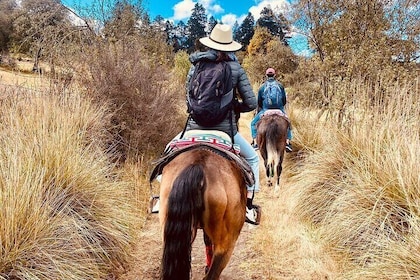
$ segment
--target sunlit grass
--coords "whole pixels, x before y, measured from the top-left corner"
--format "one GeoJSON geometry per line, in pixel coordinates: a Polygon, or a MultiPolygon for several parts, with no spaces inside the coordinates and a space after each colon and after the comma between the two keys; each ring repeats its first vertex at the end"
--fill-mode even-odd
{"type": "MultiPolygon", "coordinates": [[[[400,93],[391,100],[384,100],[379,104],[359,109],[365,113],[347,130],[340,129],[331,121],[319,125],[320,120],[306,119],[300,122],[306,127],[300,130],[303,139],[317,138],[312,141],[302,141],[315,144],[301,152],[305,155],[303,163],[294,167],[291,182],[299,197],[295,207],[302,220],[314,225],[317,238],[344,269],[343,279],[404,279],[419,277],[420,258],[406,253],[418,247],[418,235],[420,174],[417,169],[420,164],[419,117],[419,93],[403,87],[387,89],[400,93]],[[322,135],[312,133],[315,128],[322,131],[322,135]],[[388,265],[390,269],[378,269],[388,265]]],[[[357,97],[368,98],[368,89],[357,97]]]]}
{"type": "Polygon", "coordinates": [[[135,210],[135,202],[132,195],[133,188],[128,181],[121,180],[121,176],[111,163],[112,151],[103,152],[103,142],[106,137],[103,126],[108,116],[105,107],[98,107],[76,94],[65,96],[57,96],[21,90],[3,99],[1,104],[0,141],[0,277],[4,279],[101,279],[112,275],[116,276],[123,271],[131,256],[135,226],[138,222],[135,210]]]}

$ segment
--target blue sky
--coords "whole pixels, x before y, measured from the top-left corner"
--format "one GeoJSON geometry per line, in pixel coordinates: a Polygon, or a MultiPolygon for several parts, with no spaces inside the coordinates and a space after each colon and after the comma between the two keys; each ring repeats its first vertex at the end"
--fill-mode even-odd
{"type": "MultiPolygon", "coordinates": [[[[290,0],[205,0],[165,0],[164,5],[161,0],[143,0],[143,4],[152,20],[158,15],[163,17],[176,23],[181,20],[185,23],[187,22],[191,15],[192,10],[197,2],[203,5],[206,11],[208,17],[212,16],[225,24],[233,25],[236,20],[240,24],[250,11],[256,21],[259,18],[261,10],[265,7],[269,6],[276,12],[281,12],[287,15],[287,12],[290,8],[290,0]]],[[[292,49],[297,54],[307,56],[309,52],[306,39],[302,35],[292,34],[292,38],[288,40],[292,49]]]]}
{"type": "Polygon", "coordinates": [[[191,15],[191,12],[197,2],[203,5],[206,10],[207,16],[212,16],[226,24],[233,25],[236,20],[241,23],[248,13],[251,12],[256,20],[257,19],[263,7],[270,5],[273,10],[280,11],[284,11],[288,9],[289,5],[289,1],[285,0],[205,0],[165,0],[164,3],[160,0],[143,0],[143,3],[148,13],[153,20],[158,15],[175,22],[182,20],[186,23],[191,15]]]}

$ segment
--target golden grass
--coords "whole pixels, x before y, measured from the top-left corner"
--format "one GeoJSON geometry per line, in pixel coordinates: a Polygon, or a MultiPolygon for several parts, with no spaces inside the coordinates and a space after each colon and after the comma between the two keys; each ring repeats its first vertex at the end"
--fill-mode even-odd
{"type": "Polygon", "coordinates": [[[135,203],[133,199],[133,188],[128,181],[124,181],[115,168],[110,164],[109,155],[102,150],[103,123],[107,116],[106,107],[97,107],[77,94],[58,96],[36,92],[18,90],[14,92],[2,91],[0,131],[0,230],[0,279],[103,279],[112,275],[116,276],[123,271],[129,260],[134,240],[134,231],[138,222],[135,211],[135,203]]]}
{"type": "MultiPolygon", "coordinates": [[[[365,114],[346,131],[337,128],[335,124],[307,118],[299,124],[306,126],[299,131],[302,139],[313,139],[305,142],[314,144],[304,150],[303,162],[294,167],[294,176],[290,179],[296,190],[298,199],[296,210],[303,220],[313,224],[317,238],[343,268],[342,279],[410,279],[419,277],[420,257],[417,252],[419,236],[418,226],[420,205],[419,198],[420,175],[417,169],[420,165],[419,98],[418,90],[401,87],[387,89],[399,93],[390,100],[381,100],[381,104],[359,109],[365,114]],[[313,133],[316,128],[320,133],[313,133]]],[[[367,98],[369,91],[359,93],[359,98],[367,98]]]]}
{"type": "MultiPolygon", "coordinates": [[[[295,157],[299,158],[299,155],[286,154],[286,159],[283,165],[283,171],[280,184],[281,190],[279,195],[274,195],[272,188],[266,188],[263,163],[261,158],[260,169],[261,191],[255,195],[255,203],[262,207],[262,222],[254,231],[248,242],[250,249],[246,250],[248,264],[242,264],[241,270],[246,271],[249,276],[247,279],[267,279],[272,280],[299,279],[303,280],[310,279],[336,279],[339,272],[335,262],[325,253],[322,244],[315,238],[313,229],[305,227],[296,214],[295,210],[298,199],[295,186],[289,182],[289,177],[294,174],[295,157]]],[[[297,117],[300,111],[291,106],[288,112],[294,126],[294,137],[293,144],[296,149],[304,149],[304,140],[300,131],[301,127],[297,117]]],[[[241,114],[240,125],[240,132],[245,138],[250,139],[249,123],[253,117],[253,113],[241,114]]]]}

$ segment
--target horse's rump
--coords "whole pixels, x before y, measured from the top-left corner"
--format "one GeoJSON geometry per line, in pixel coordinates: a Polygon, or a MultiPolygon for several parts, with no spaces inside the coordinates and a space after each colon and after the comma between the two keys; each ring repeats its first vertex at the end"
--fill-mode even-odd
{"type": "Polygon", "coordinates": [[[163,168],[160,195],[160,207],[159,216],[163,230],[164,248],[162,263],[162,279],[188,279],[191,268],[191,245],[195,238],[197,230],[200,226],[213,244],[214,257],[207,276],[209,280],[219,276],[229,260],[231,254],[244,222],[245,218],[246,190],[244,176],[235,162],[204,148],[185,151],[178,155],[163,168]]]}
{"type": "MultiPolygon", "coordinates": [[[[257,125],[257,143],[259,147],[260,153],[263,159],[266,170],[266,176],[269,178],[274,177],[277,172],[277,183],[276,188],[278,187],[280,174],[282,170],[281,164],[283,160],[287,136],[287,130],[289,126],[289,122],[287,118],[278,114],[269,114],[261,117],[261,118],[257,125]]],[[[271,184],[270,180],[268,184],[271,184]]]]}

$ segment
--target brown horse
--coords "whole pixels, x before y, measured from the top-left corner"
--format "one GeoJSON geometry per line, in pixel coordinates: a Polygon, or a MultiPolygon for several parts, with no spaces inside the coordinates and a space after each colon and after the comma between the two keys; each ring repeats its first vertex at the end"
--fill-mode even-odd
{"type": "Polygon", "coordinates": [[[240,169],[236,163],[207,148],[197,148],[180,153],[163,168],[160,191],[160,203],[159,218],[163,232],[163,238],[164,246],[161,267],[161,279],[167,280],[171,279],[190,279],[191,267],[191,246],[196,236],[198,228],[202,228],[204,232],[204,242],[206,246],[206,274],[203,279],[218,279],[223,270],[229,261],[245,220],[246,192],[246,182],[240,169]]]}
{"type": "Polygon", "coordinates": [[[272,178],[276,177],[275,192],[279,190],[280,177],[282,170],[282,166],[287,136],[287,130],[289,126],[289,122],[287,116],[283,114],[280,110],[268,110],[261,118],[257,125],[257,143],[262,157],[264,161],[268,185],[272,187],[272,178]]]}

